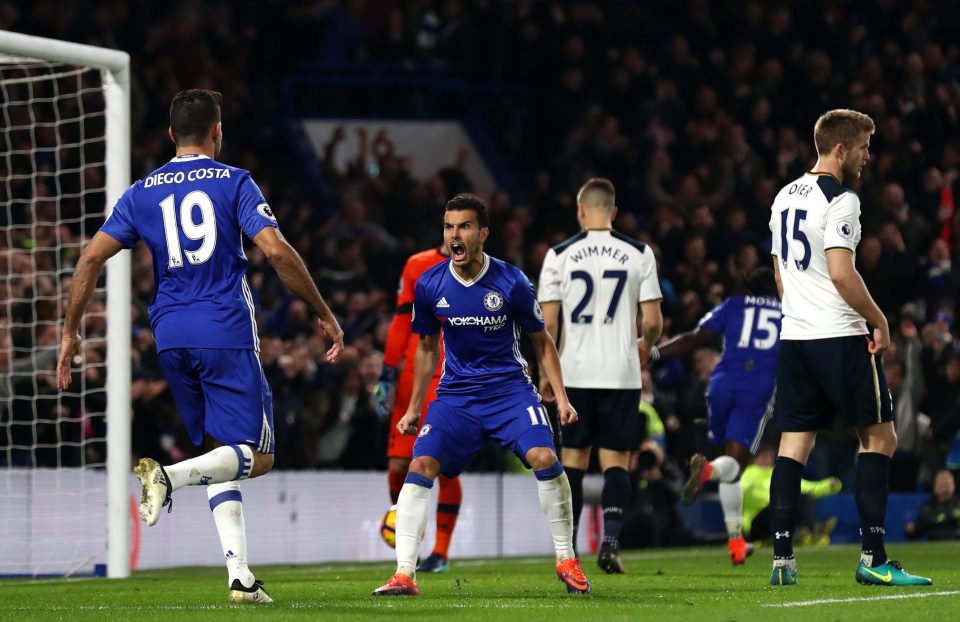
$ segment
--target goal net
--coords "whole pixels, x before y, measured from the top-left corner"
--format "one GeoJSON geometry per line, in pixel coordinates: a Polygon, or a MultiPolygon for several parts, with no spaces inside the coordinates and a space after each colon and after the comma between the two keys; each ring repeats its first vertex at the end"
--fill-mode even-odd
{"type": "MultiPolygon", "coordinates": [[[[107,574],[118,577],[129,573],[129,532],[120,520],[119,498],[124,520],[129,520],[129,391],[114,391],[125,370],[129,387],[129,288],[113,288],[123,265],[109,264],[95,291],[82,324],[83,348],[73,360],[73,383],[68,391],[57,390],[55,368],[66,300],[76,260],[129,179],[129,155],[122,171],[107,155],[111,149],[130,149],[107,141],[112,131],[128,132],[129,101],[115,77],[117,73],[83,60],[82,47],[0,32],[0,576],[107,574]],[[126,356],[116,331],[126,326],[126,356]],[[124,468],[122,493],[114,469],[124,468]],[[117,432],[126,450],[109,439],[117,432]],[[107,416],[111,407],[115,413],[126,411],[121,419],[107,416]],[[118,490],[111,494],[111,480],[118,490]]],[[[126,58],[123,53],[97,50],[126,58]]]]}

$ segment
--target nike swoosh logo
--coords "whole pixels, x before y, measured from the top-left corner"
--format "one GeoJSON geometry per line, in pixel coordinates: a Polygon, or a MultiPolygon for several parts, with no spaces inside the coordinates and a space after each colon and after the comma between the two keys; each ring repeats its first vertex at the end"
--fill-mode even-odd
{"type": "Polygon", "coordinates": [[[888,570],[884,576],[870,569],[865,567],[864,570],[871,575],[876,578],[884,582],[890,582],[892,579],[892,572],[888,570]]]}

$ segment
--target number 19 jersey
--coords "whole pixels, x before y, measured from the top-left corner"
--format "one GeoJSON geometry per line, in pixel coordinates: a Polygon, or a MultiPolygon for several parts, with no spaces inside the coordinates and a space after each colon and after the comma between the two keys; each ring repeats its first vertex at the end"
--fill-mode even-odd
{"type": "Polygon", "coordinates": [[[637,346],[638,333],[637,326],[638,303],[662,299],[653,252],[648,246],[613,230],[586,230],[550,249],[545,257],[540,276],[538,298],[541,303],[561,302],[563,326],[560,347],[561,362],[564,384],[569,387],[591,389],[641,389],[640,361],[637,346]]]}
{"type": "Polygon", "coordinates": [[[784,292],[782,304],[783,313],[781,340],[807,340],[867,334],[865,320],[840,296],[829,275],[826,252],[854,252],[861,238],[860,201],[856,194],[829,174],[809,172],[782,188],[773,202],[769,224],[772,235],[772,253],[777,259],[784,292]]]}
{"type": "Polygon", "coordinates": [[[277,227],[276,219],[248,171],[222,164],[200,154],[179,156],[131,186],[119,200],[101,230],[128,248],[143,238],[152,255],[155,290],[149,313],[158,351],[178,348],[259,349],[252,294],[245,277],[248,262],[243,250],[241,233],[251,239],[266,226],[277,227]]]}

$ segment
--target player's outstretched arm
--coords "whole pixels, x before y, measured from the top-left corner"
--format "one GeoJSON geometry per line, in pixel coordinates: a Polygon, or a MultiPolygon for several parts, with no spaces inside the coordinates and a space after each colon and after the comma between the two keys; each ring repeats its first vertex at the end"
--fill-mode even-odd
{"type": "Polygon", "coordinates": [[[333,342],[326,354],[327,360],[332,363],[337,361],[343,349],[343,332],[337,320],[323,299],[300,256],[275,227],[266,227],[254,236],[253,241],[265,255],[278,274],[285,286],[304,300],[317,315],[325,337],[333,342]]]}
{"type": "Polygon", "coordinates": [[[710,329],[703,327],[697,327],[692,330],[674,336],[661,345],[654,345],[647,348],[647,359],[644,358],[645,337],[640,339],[641,355],[641,363],[645,364],[650,360],[657,360],[665,358],[685,355],[700,346],[710,343],[716,339],[716,334],[710,329]]]}
{"type": "Polygon", "coordinates": [[[841,297],[846,302],[874,328],[873,340],[870,346],[870,351],[875,354],[881,354],[890,346],[890,337],[887,319],[870,294],[862,278],[857,271],[854,262],[854,254],[846,249],[832,249],[827,251],[828,272],[834,285],[841,297]]]}
{"type": "Polygon", "coordinates": [[[57,377],[58,387],[62,390],[69,388],[71,381],[70,361],[73,356],[79,351],[80,343],[79,327],[82,316],[105,262],[124,248],[120,243],[109,235],[98,231],[88,246],[81,255],[77,263],[69,295],[57,365],[57,377]]]}
{"type": "Polygon", "coordinates": [[[401,434],[410,435],[416,434],[420,415],[431,379],[439,361],[440,351],[440,333],[430,335],[421,335],[414,359],[414,375],[411,398],[404,415],[397,424],[397,429],[401,434]]]}
{"type": "Polygon", "coordinates": [[[564,387],[559,355],[552,337],[545,329],[540,331],[529,333],[537,359],[541,375],[546,377],[552,389],[556,399],[558,416],[561,425],[566,425],[577,421],[578,416],[576,411],[569,401],[564,387]]]}

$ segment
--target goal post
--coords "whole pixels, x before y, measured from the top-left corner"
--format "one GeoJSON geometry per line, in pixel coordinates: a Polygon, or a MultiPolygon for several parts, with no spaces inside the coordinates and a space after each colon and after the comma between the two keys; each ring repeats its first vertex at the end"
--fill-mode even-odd
{"type": "MultiPolygon", "coordinates": [[[[131,386],[131,268],[130,251],[122,251],[108,262],[106,268],[106,464],[107,512],[106,572],[108,577],[119,578],[130,576],[130,534],[131,386]]],[[[0,66],[12,61],[56,63],[76,67],[90,68],[99,71],[104,103],[104,188],[105,202],[101,211],[107,216],[130,183],[130,56],[125,52],[0,30],[0,66]]],[[[43,569],[27,569],[23,574],[45,574],[43,569]]],[[[9,147],[0,142],[0,155],[9,147]]]]}

